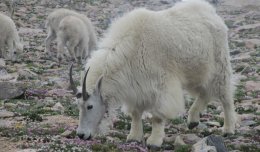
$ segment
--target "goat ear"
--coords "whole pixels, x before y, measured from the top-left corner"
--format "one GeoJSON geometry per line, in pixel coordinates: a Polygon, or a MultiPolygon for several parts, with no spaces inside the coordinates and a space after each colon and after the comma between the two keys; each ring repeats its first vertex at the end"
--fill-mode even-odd
{"type": "Polygon", "coordinates": [[[97,83],[96,86],[96,90],[99,95],[100,93],[101,89],[100,91],[101,88],[103,76],[99,76],[101,77],[99,78],[97,83]]]}

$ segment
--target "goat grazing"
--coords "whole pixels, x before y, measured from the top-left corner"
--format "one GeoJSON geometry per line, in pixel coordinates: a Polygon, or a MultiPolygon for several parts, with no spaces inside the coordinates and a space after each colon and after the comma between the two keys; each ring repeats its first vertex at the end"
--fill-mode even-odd
{"type": "MultiPolygon", "coordinates": [[[[45,41],[45,53],[49,53],[50,49],[50,45],[52,41],[58,37],[58,43],[59,43],[57,56],[59,60],[64,56],[61,54],[65,52],[61,52],[63,47],[65,46],[68,40],[68,44],[69,52],[72,53],[71,51],[75,49],[75,47],[78,47],[85,52],[83,58],[87,57],[90,51],[94,50],[96,48],[96,44],[97,42],[95,33],[94,28],[90,20],[84,15],[71,10],[63,9],[58,9],[53,12],[47,17],[46,26],[48,29],[48,35],[45,41]],[[71,37],[68,35],[72,33],[74,34],[71,37]],[[79,32],[81,34],[77,37],[76,37],[79,32]],[[82,44],[82,43],[87,43],[83,45],[82,44]],[[67,17],[66,19],[64,18],[67,17]],[[72,21],[74,22],[69,22],[72,21]]],[[[71,56],[74,57],[75,59],[75,56],[71,56]]]]}
{"type": "MultiPolygon", "coordinates": [[[[127,140],[132,140],[141,141],[143,137],[143,129],[141,117],[144,111],[152,114],[152,131],[151,135],[147,140],[147,145],[154,146],[161,146],[165,135],[164,128],[166,120],[175,118],[180,114],[185,112],[183,90],[184,89],[191,93],[196,99],[189,111],[188,120],[188,125],[190,129],[196,127],[199,122],[199,112],[206,108],[208,102],[213,100],[221,102],[224,108],[224,133],[234,133],[235,125],[235,114],[232,96],[232,89],[231,80],[232,72],[230,60],[227,36],[227,28],[223,21],[216,13],[214,8],[206,2],[201,0],[191,1],[180,2],[171,8],[156,12],[145,9],[137,9],[125,15],[114,22],[105,37],[100,43],[98,51],[93,52],[86,65],[87,71],[84,78],[81,94],[77,94],[79,105],[79,123],[77,131],[78,136],[83,139],[89,139],[95,135],[96,129],[107,111],[109,112],[112,105],[121,103],[132,118],[131,127],[127,140]]],[[[72,80],[71,85],[76,94],[77,90],[72,80]]]]}
{"type": "Polygon", "coordinates": [[[1,33],[0,42],[0,56],[1,56],[7,59],[14,60],[15,60],[15,55],[13,55],[17,53],[17,51],[20,52],[23,50],[23,45],[20,41],[20,39],[15,24],[11,18],[1,13],[0,14],[0,35],[1,33]],[[6,51],[6,45],[8,48],[8,54],[6,51]]]}

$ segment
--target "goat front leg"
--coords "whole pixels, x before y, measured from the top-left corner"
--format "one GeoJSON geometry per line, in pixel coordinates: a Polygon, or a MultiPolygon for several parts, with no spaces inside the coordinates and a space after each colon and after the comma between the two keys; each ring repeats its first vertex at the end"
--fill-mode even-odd
{"type": "Polygon", "coordinates": [[[5,56],[11,60],[11,61],[15,61],[14,52],[15,52],[14,49],[14,43],[12,39],[10,39],[7,41],[8,49],[9,57],[7,56],[5,56]]]}
{"type": "Polygon", "coordinates": [[[57,41],[58,41],[57,45],[58,43],[57,47],[58,45],[57,54],[57,58],[60,63],[64,57],[63,54],[65,52],[64,48],[65,44],[64,38],[63,40],[61,37],[58,37],[57,41]]]}
{"type": "Polygon", "coordinates": [[[165,136],[164,128],[165,126],[165,121],[163,119],[159,118],[155,118],[157,117],[153,118],[152,119],[152,131],[151,135],[147,140],[147,145],[150,147],[160,147],[162,145],[164,136],[165,136]]]}
{"type": "Polygon", "coordinates": [[[131,115],[132,120],[131,125],[131,127],[129,135],[127,136],[127,140],[128,142],[132,141],[136,141],[141,142],[143,138],[143,127],[141,117],[142,115],[139,113],[134,113],[134,111],[131,115]]]}

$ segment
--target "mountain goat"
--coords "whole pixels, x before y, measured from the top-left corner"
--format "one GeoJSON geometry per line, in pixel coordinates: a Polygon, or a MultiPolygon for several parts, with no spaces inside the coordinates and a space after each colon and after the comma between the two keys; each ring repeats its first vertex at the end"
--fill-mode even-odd
{"type": "Polygon", "coordinates": [[[81,93],[76,93],[78,92],[71,77],[71,85],[79,101],[79,125],[77,131],[78,136],[82,139],[90,139],[94,134],[106,111],[110,111],[110,106],[119,103],[123,104],[132,118],[130,134],[126,137],[128,141],[134,140],[141,141],[143,137],[143,129],[141,117],[143,112],[148,112],[152,114],[152,131],[151,135],[147,140],[147,144],[151,146],[161,146],[165,135],[164,126],[166,120],[175,118],[181,113],[185,112],[183,92],[183,89],[189,91],[196,99],[189,111],[188,121],[188,125],[190,129],[195,127],[199,122],[199,114],[207,105],[208,101],[215,100],[223,104],[225,117],[224,124],[224,133],[234,133],[235,125],[235,114],[232,96],[231,81],[231,68],[227,36],[227,28],[223,21],[216,13],[214,8],[206,2],[197,0],[199,1],[190,1],[180,2],[171,8],[156,12],[144,9],[137,9],[125,15],[114,22],[105,37],[101,42],[98,51],[92,53],[91,57],[86,64],[87,71],[84,79],[81,93]]]}
{"type": "Polygon", "coordinates": [[[7,59],[14,60],[15,60],[15,54],[22,51],[23,49],[23,45],[20,41],[20,39],[15,24],[11,18],[1,13],[0,14],[0,35],[1,33],[0,40],[0,56],[1,56],[7,59]],[[6,51],[6,45],[8,48],[9,56],[8,53],[6,51]]]}
{"type": "Polygon", "coordinates": [[[84,22],[79,18],[75,16],[68,16],[64,18],[60,21],[59,28],[57,35],[58,45],[58,50],[60,57],[58,58],[62,58],[62,53],[64,49],[65,44],[68,43],[68,49],[72,58],[76,60],[77,62],[82,60],[89,56],[88,46],[89,42],[89,33],[87,27],[86,27],[84,22]],[[78,51],[76,51],[76,47],[78,46],[78,51]]]}
{"type": "MultiPolygon", "coordinates": [[[[85,25],[85,28],[81,29],[76,29],[76,32],[81,32],[81,38],[83,33],[84,33],[88,34],[83,36],[87,39],[89,39],[88,42],[84,42],[82,43],[86,43],[83,49],[87,52],[87,53],[83,53],[87,55],[88,52],[95,49],[97,41],[95,33],[94,28],[90,20],[84,15],[71,10],[63,9],[58,9],[53,12],[47,17],[46,26],[48,29],[48,35],[45,41],[45,52],[49,54],[50,49],[50,45],[53,40],[57,38],[58,35],[60,35],[59,40],[60,44],[57,55],[58,59],[60,59],[64,56],[61,54],[65,52],[59,52],[62,50],[60,50],[62,46],[61,45],[65,46],[65,37],[62,37],[62,35],[66,35],[70,34],[65,32],[71,31],[70,32],[70,33],[74,31],[71,30],[75,30],[75,26],[73,29],[68,30],[60,29],[61,27],[65,27],[65,22],[67,23],[66,27],[71,28],[72,23],[68,23],[68,21],[63,20],[64,18],[68,16],[73,16],[77,17],[81,20],[82,20],[79,24],[82,24],[83,21],[85,25]],[[64,21],[63,22],[61,26],[60,24],[62,20],[64,21]],[[60,30],[60,34],[58,34],[59,32],[60,30]],[[63,39],[64,41],[61,40],[63,39]]],[[[80,42],[80,43],[69,41],[68,46],[69,48],[73,48],[73,46],[83,47],[81,45],[77,46],[83,42],[80,42]]],[[[77,19],[71,17],[69,19],[74,21],[77,19]]],[[[74,39],[67,36],[67,40],[71,39],[72,40],[74,39]]],[[[77,22],[73,24],[78,27],[78,22],[77,22]]],[[[74,37],[77,35],[73,33],[74,37]]],[[[82,28],[83,25],[79,27],[82,28]]],[[[80,38],[76,38],[79,39],[81,39],[80,38]]]]}

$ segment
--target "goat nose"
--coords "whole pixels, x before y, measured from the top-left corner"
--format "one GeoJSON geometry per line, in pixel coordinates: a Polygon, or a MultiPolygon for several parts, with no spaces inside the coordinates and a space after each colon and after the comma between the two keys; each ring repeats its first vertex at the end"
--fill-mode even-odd
{"type": "Polygon", "coordinates": [[[85,138],[84,137],[84,134],[77,134],[77,136],[81,139],[85,138]]]}

